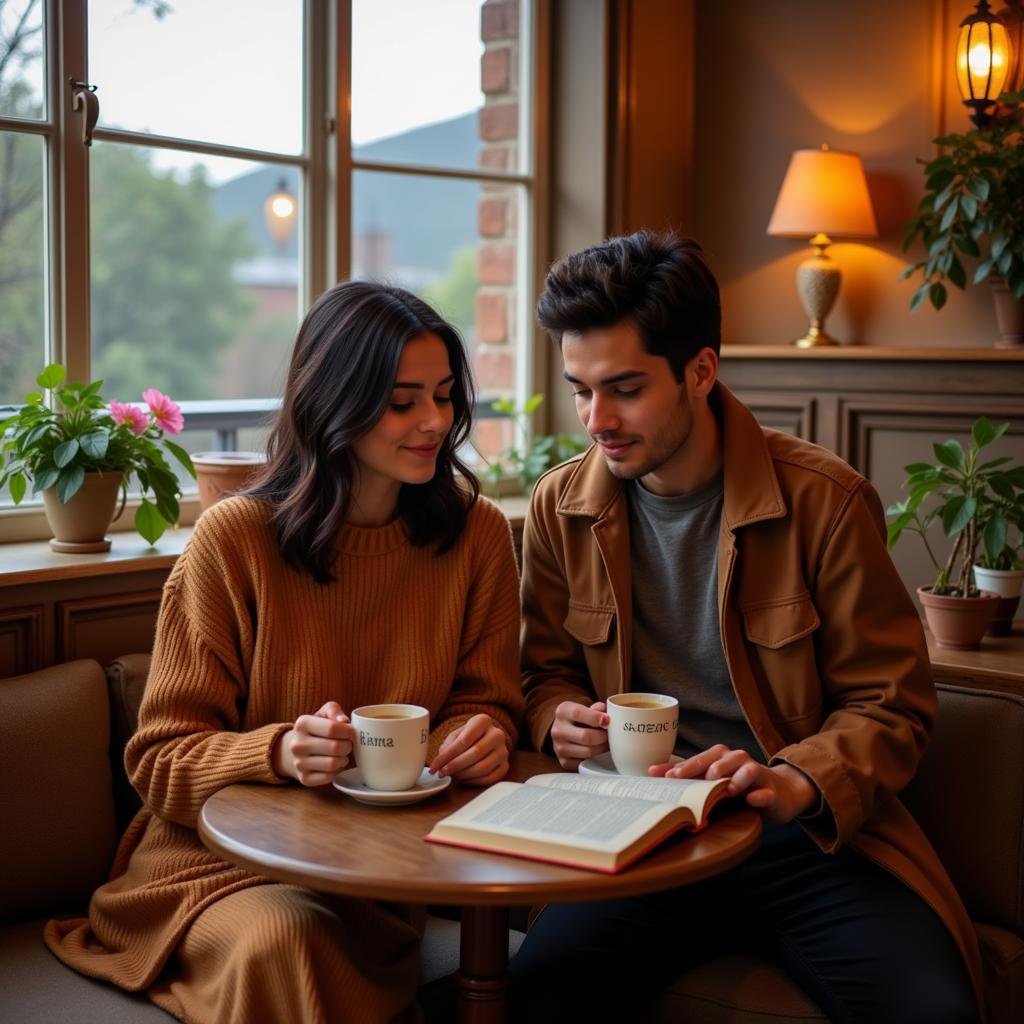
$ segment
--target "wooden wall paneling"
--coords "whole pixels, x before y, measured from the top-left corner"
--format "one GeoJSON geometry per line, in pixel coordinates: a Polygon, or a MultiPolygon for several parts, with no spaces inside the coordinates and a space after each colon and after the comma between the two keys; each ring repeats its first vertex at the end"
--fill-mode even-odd
{"type": "Polygon", "coordinates": [[[57,659],[61,662],[82,658],[93,658],[105,664],[123,654],[148,652],[152,649],[156,619],[161,597],[160,589],[109,596],[96,596],[57,602],[57,659]]]}
{"type": "MultiPolygon", "coordinates": [[[[880,481],[886,468],[897,467],[901,475],[903,466],[915,461],[934,461],[932,443],[949,438],[959,439],[966,447],[970,442],[971,425],[983,413],[994,423],[1009,421],[1011,425],[1000,447],[1006,447],[1014,437],[1024,439],[1024,423],[1020,406],[1006,403],[986,403],[982,408],[976,400],[959,400],[950,396],[940,401],[920,401],[901,395],[889,401],[852,399],[841,399],[841,454],[854,468],[870,479],[880,481]],[[880,443],[875,443],[883,431],[895,434],[897,438],[887,437],[880,443]]],[[[995,454],[1009,454],[1024,462],[1024,443],[1008,451],[997,450],[995,454]]]]}
{"type": "Polygon", "coordinates": [[[42,655],[43,637],[44,607],[40,605],[0,610],[0,678],[28,673],[38,667],[42,655]]]}
{"type": "Polygon", "coordinates": [[[780,393],[776,391],[764,392],[753,392],[744,390],[737,395],[753,412],[761,425],[789,433],[805,440],[816,441],[816,399],[805,395],[780,393]]]}

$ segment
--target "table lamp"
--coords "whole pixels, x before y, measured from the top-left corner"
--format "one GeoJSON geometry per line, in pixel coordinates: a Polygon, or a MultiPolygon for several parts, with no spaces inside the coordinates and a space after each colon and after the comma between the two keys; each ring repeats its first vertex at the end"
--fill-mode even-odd
{"type": "Polygon", "coordinates": [[[801,263],[796,273],[798,294],[810,321],[809,331],[793,344],[803,348],[838,344],[824,330],[824,320],[833,305],[839,290],[840,272],[825,251],[834,236],[850,238],[877,238],[877,228],[861,160],[856,154],[833,151],[824,144],[820,150],[798,150],[793,153],[767,229],[768,235],[784,237],[810,237],[810,244],[816,248],[816,253],[801,263]]]}

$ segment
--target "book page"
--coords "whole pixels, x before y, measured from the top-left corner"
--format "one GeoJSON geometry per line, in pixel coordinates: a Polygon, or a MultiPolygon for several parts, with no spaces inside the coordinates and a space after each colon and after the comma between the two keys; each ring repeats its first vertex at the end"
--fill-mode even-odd
{"type": "Polygon", "coordinates": [[[713,793],[727,785],[728,779],[716,780],[682,779],[633,776],[602,776],[567,773],[552,773],[535,776],[526,781],[526,785],[547,787],[615,797],[626,797],[685,807],[692,811],[696,823],[702,820],[705,806],[713,793]]]}
{"type": "Polygon", "coordinates": [[[591,793],[506,783],[499,783],[444,821],[460,827],[498,834],[520,834],[572,845],[614,849],[640,835],[672,809],[666,805],[626,797],[613,799],[591,793]]]}

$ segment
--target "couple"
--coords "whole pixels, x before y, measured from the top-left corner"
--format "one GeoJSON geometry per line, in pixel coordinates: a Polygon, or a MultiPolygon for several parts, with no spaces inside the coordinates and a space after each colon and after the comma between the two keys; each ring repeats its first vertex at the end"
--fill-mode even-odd
{"type": "Polygon", "coordinates": [[[469,431],[473,385],[458,334],[424,303],[403,290],[367,283],[340,284],[316,301],[300,329],[265,472],[245,496],[223,501],[204,515],[165,587],[150,679],[125,763],[146,804],[123,838],[109,881],[93,896],[88,919],[50,923],[46,942],[69,966],[136,991],[189,1022],[414,1020],[421,916],[414,908],[324,895],[252,875],[210,855],[194,831],[202,801],[231,781],[325,785],[350,762],[353,732],[345,711],[369,702],[415,702],[431,712],[430,768],[471,785],[488,785],[505,775],[523,707],[533,743],[570,768],[607,749],[604,697],[625,689],[666,692],[680,699],[679,765],[656,769],[671,776],[732,777],[732,791],[766,816],[765,840],[750,861],[708,882],[651,897],[549,907],[539,915],[511,967],[513,1017],[534,1020],[635,1020],[637,978],[652,995],[695,960],[753,942],[770,949],[833,1020],[974,1021],[978,955],[967,915],[924,837],[894,796],[913,774],[936,706],[921,626],[885,550],[881,510],[874,490],[842,461],[819,448],[758,427],[751,413],[718,382],[719,289],[696,243],[640,232],[567,257],[550,271],[537,314],[559,347],[580,418],[596,446],[542,478],[534,493],[524,539],[521,690],[516,569],[508,524],[457,457],[469,431]]]}

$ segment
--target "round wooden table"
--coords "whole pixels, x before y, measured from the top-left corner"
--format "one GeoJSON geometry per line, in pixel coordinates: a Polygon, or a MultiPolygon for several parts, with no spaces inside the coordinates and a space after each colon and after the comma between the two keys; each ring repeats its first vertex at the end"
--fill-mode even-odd
{"type": "MultiPolygon", "coordinates": [[[[453,784],[441,794],[418,804],[403,806],[366,806],[329,787],[316,788],[233,784],[206,800],[199,819],[199,834],[207,847],[232,863],[270,878],[322,891],[395,902],[455,904],[462,907],[462,927],[458,976],[459,1018],[461,1023],[504,1020],[509,906],[616,898],[687,885],[731,868],[751,854],[759,842],[762,826],[759,813],[745,808],[726,815],[696,835],[676,834],[647,856],[616,876],[427,842],[423,838],[437,821],[472,799],[480,790],[453,784]]],[[[560,770],[556,761],[544,755],[516,751],[508,779],[518,782],[540,773],[560,770]]]]}

